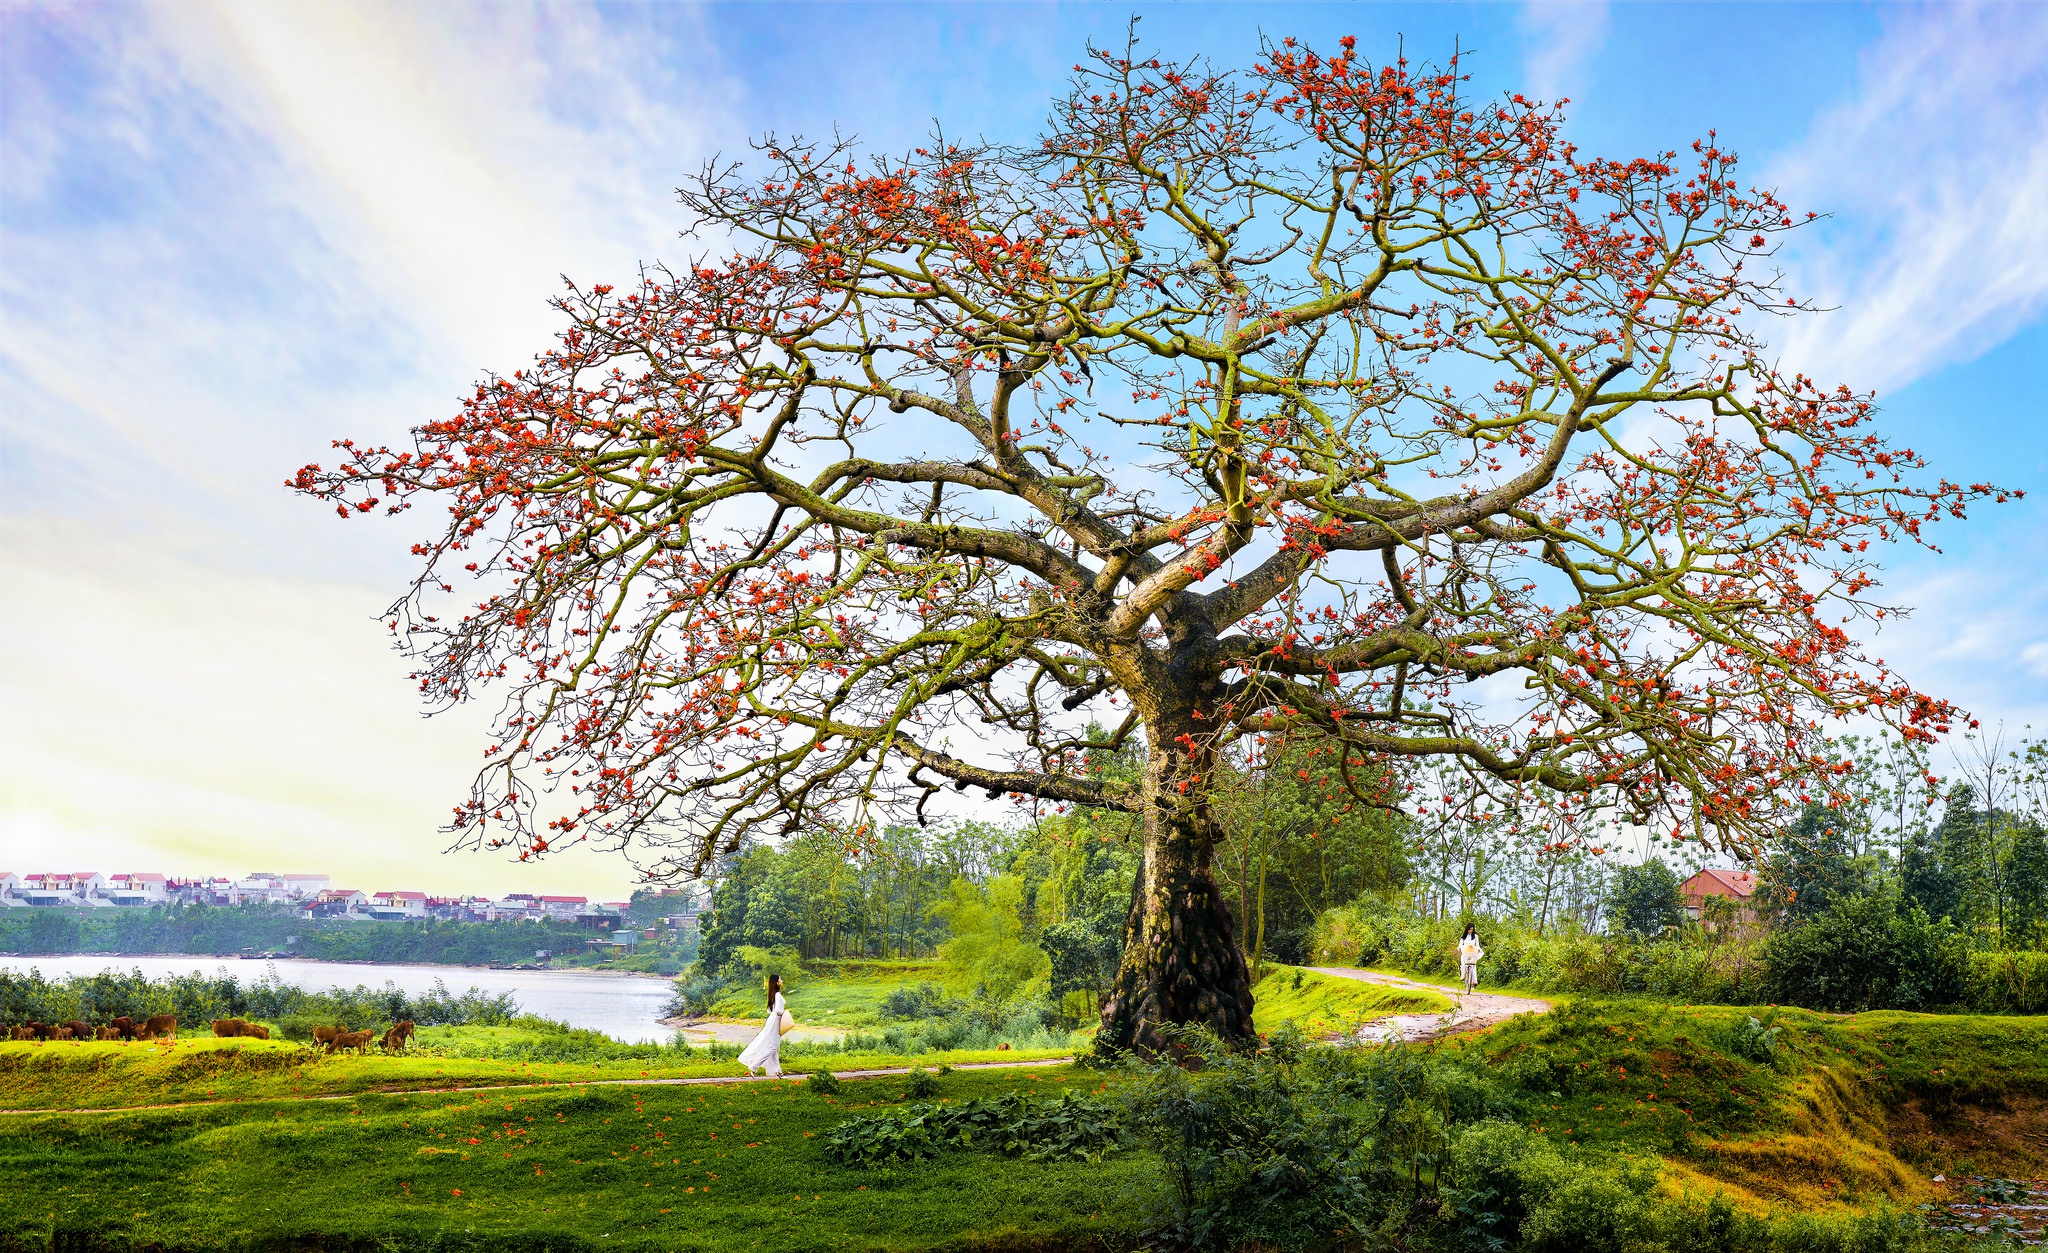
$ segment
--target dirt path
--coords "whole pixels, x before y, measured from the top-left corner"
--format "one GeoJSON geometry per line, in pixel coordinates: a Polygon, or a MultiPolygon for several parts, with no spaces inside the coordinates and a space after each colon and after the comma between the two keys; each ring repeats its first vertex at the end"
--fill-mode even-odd
{"type": "MultiPolygon", "coordinates": [[[[367,1089],[349,1093],[297,1096],[270,1096],[230,1098],[112,1107],[28,1109],[0,1109],[0,1115],[42,1115],[111,1114],[229,1104],[356,1101],[369,1097],[423,1095],[614,1086],[682,1086],[785,1082],[798,1083],[805,1079],[805,1072],[790,1072],[780,1076],[756,1075],[589,1080],[411,1088],[367,1089]]],[[[954,1071],[1048,1067],[1073,1063],[1072,1056],[1005,1062],[961,1063],[951,1065],[954,1071]]],[[[849,1080],[910,1074],[916,1068],[905,1066],[832,1072],[838,1079],[849,1080]]]]}
{"type": "Polygon", "coordinates": [[[1437,992],[1452,998],[1457,1007],[1448,1013],[1391,1016],[1364,1024],[1355,1035],[1359,1041],[1373,1043],[1397,1039],[1405,1041],[1429,1040],[1440,1036],[1480,1030],[1522,1013],[1548,1013],[1553,1004],[1540,999],[1479,992],[1465,994],[1451,989],[1398,976],[1352,968],[1316,967],[1318,973],[1396,988],[1437,992]]]}

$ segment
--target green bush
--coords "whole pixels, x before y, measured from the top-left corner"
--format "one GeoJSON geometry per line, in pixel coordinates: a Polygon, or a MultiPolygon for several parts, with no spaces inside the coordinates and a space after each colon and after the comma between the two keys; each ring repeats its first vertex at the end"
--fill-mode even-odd
{"type": "Polygon", "coordinates": [[[1904,903],[1895,888],[1841,898],[1808,921],[1773,932],[1765,942],[1763,955],[1770,1001],[1827,1010],[1850,1011],[1877,1009],[1929,1010],[1963,1003],[1969,961],[1964,936],[1946,919],[1932,922],[1918,906],[1904,903]]]}
{"type": "Polygon", "coordinates": [[[1170,1061],[1135,1071],[1124,1093],[1132,1135],[1159,1154],[1168,1182],[1156,1234],[1172,1244],[1198,1249],[1258,1245],[1282,1249],[1318,1249],[1353,1241],[1377,1242],[1400,1226],[1425,1182],[1434,1182],[1434,1161],[1442,1149],[1451,1102],[1430,1069],[1396,1049],[1373,1051],[1306,1047],[1297,1033],[1287,1030],[1275,1035],[1270,1049],[1251,1055],[1230,1051],[1202,1032],[1185,1031],[1171,1037],[1186,1065],[1170,1061]]]}
{"type": "Polygon", "coordinates": [[[2048,951],[1995,951],[1970,954],[1965,979],[1965,1005],[1976,1012],[2034,1014],[2048,1012],[2048,951]]]}
{"type": "Polygon", "coordinates": [[[821,1069],[812,1072],[806,1077],[804,1085],[807,1090],[817,1095],[836,1096],[842,1092],[842,1083],[829,1069],[821,1069]]]}

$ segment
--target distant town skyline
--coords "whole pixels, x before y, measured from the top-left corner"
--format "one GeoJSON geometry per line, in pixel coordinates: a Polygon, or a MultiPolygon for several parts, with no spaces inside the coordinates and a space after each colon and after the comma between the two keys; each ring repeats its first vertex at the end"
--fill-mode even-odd
{"type": "MultiPolygon", "coordinates": [[[[486,371],[512,372],[548,343],[560,280],[630,282],[642,260],[683,261],[718,241],[688,240],[671,190],[714,154],[744,159],[753,135],[844,131],[882,152],[922,142],[935,116],[949,135],[1028,142],[1085,45],[1117,46],[1132,10],[1113,6],[945,5],[466,6],[196,4],[16,7],[0,21],[0,663],[0,868],[242,874],[251,866],[327,865],[341,884],[454,893],[560,892],[622,900],[636,880],[627,858],[573,849],[524,865],[491,851],[444,856],[439,826],[466,792],[494,700],[427,720],[378,617],[411,573],[407,545],[432,518],[338,519],[287,492],[283,480],[342,436],[391,441],[448,413],[486,371]]],[[[1739,172],[1826,216],[1781,258],[1794,287],[1841,312],[1794,323],[1784,365],[1879,392],[1888,431],[1933,460],[1932,474],[2029,490],[2027,499],[1936,528],[1945,554],[1892,550],[1882,598],[1915,611],[1888,621],[1875,649],[1922,689],[1956,699],[1990,726],[2048,725],[2047,428],[2035,419],[2034,379],[2048,340],[2048,21],[2039,5],[1624,6],[1590,3],[1135,6],[1148,47],[1245,67],[1268,36],[1327,46],[1352,33],[1372,60],[1465,58],[1475,92],[1570,97],[1568,135],[1594,154],[1630,157],[1683,147],[1712,128],[1745,158],[1739,172]]]]}

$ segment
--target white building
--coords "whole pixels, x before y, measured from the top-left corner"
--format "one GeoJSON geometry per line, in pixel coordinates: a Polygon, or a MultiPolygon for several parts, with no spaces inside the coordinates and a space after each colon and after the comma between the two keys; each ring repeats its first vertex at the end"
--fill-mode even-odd
{"type": "Polygon", "coordinates": [[[135,872],[131,873],[119,873],[109,876],[97,895],[94,903],[125,907],[143,907],[166,903],[169,899],[168,882],[165,875],[135,872]]]}
{"type": "Polygon", "coordinates": [[[27,905],[40,907],[87,906],[90,898],[106,884],[105,876],[97,872],[35,873],[24,875],[14,894],[27,905]]]}
{"type": "Polygon", "coordinates": [[[589,903],[586,897],[578,896],[544,895],[538,898],[542,909],[548,917],[572,919],[587,911],[589,903]]]}
{"type": "Polygon", "coordinates": [[[409,891],[386,891],[373,894],[369,901],[375,909],[400,911],[407,918],[424,918],[427,913],[427,897],[423,892],[409,891]]]}
{"type": "Polygon", "coordinates": [[[489,904],[487,917],[493,921],[510,918],[538,922],[546,915],[540,897],[524,893],[512,893],[489,904]]]}
{"type": "Polygon", "coordinates": [[[290,897],[295,900],[305,900],[317,898],[320,893],[327,890],[332,886],[331,877],[325,874],[288,873],[281,876],[290,897]]]}

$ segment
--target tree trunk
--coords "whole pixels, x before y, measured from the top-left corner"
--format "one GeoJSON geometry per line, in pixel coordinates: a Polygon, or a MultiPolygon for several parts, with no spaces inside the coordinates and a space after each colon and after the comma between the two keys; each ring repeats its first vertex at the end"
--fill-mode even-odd
{"type": "Polygon", "coordinates": [[[1123,958],[1103,1010],[1097,1048],[1106,1051],[1131,1051],[1145,1057],[1157,1056],[1167,1043],[1160,1029],[1172,1023],[1206,1026],[1229,1044],[1255,1044],[1250,977],[1227,906],[1210,873],[1214,834],[1204,806],[1199,809],[1180,796],[1149,795],[1144,827],[1145,857],[1134,887],[1123,958]]]}

